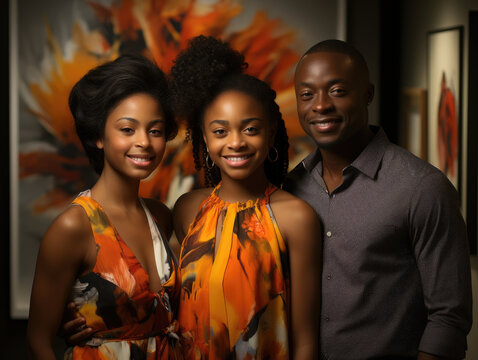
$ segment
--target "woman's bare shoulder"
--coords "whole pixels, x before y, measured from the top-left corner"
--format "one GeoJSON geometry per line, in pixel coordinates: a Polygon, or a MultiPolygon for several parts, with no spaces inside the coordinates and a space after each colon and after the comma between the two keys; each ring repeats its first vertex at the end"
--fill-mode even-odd
{"type": "Polygon", "coordinates": [[[83,259],[91,242],[92,234],[90,222],[86,213],[81,206],[71,205],[64,211],[55,218],[43,236],[41,247],[42,253],[47,254],[59,259],[64,256],[68,256],[79,259],[83,259]]]}
{"type": "Polygon", "coordinates": [[[47,232],[59,233],[63,233],[67,236],[71,236],[74,238],[80,238],[84,235],[89,235],[91,231],[90,223],[87,215],[85,211],[81,206],[75,205],[71,205],[61,213],[54,219],[47,232]]]}

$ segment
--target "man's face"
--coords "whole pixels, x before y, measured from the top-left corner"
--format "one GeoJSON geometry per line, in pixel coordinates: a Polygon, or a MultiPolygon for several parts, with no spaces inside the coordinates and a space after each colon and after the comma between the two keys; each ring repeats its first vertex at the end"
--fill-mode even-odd
{"type": "Polygon", "coordinates": [[[295,77],[295,87],[299,120],[304,131],[314,139],[319,148],[332,150],[345,148],[349,142],[353,142],[368,130],[368,118],[367,107],[373,97],[373,87],[369,82],[366,70],[355,64],[349,56],[345,54],[332,52],[318,52],[305,55],[297,66],[295,77]]]}

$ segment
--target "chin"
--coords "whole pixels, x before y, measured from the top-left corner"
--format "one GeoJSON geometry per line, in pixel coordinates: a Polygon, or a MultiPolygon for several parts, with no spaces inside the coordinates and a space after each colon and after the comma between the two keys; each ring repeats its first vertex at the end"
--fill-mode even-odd
{"type": "Polygon", "coordinates": [[[316,145],[320,148],[328,150],[331,150],[338,146],[342,144],[342,143],[343,142],[336,138],[331,138],[327,139],[322,136],[318,138],[316,137],[313,138],[316,145]]]}

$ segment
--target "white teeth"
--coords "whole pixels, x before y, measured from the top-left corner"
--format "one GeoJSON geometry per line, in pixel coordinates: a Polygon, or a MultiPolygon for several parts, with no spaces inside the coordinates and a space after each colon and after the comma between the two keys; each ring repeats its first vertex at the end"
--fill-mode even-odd
{"type": "Polygon", "coordinates": [[[323,122],[319,123],[316,123],[317,126],[321,127],[325,127],[330,125],[334,123],[335,122],[323,122]]]}
{"type": "Polygon", "coordinates": [[[131,159],[135,161],[142,162],[146,162],[150,160],[149,158],[136,157],[130,156],[131,159]]]}
{"type": "Polygon", "coordinates": [[[245,160],[246,159],[250,157],[247,154],[246,156],[236,157],[225,157],[230,161],[236,161],[236,162],[245,160]]]}

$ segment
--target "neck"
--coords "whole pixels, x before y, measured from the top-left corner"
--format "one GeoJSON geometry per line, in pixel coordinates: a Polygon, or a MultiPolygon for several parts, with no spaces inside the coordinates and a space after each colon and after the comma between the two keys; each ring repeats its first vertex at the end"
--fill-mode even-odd
{"type": "Polygon", "coordinates": [[[248,200],[254,200],[261,196],[264,192],[269,183],[267,178],[263,169],[262,168],[259,174],[255,173],[254,176],[251,176],[246,179],[236,180],[237,179],[232,179],[226,176],[222,176],[221,187],[219,191],[219,195],[223,200],[231,203],[238,202],[244,202],[248,200]]]}
{"type": "Polygon", "coordinates": [[[135,179],[124,178],[112,173],[111,171],[104,170],[96,183],[91,189],[92,197],[101,204],[104,208],[115,209],[130,209],[139,205],[138,194],[140,181],[135,179]]]}
{"type": "Polygon", "coordinates": [[[373,138],[374,134],[368,126],[362,133],[355,135],[354,139],[349,141],[344,146],[344,143],[333,148],[319,148],[323,163],[324,172],[326,171],[332,174],[342,174],[343,169],[351,164],[360,154],[373,138]]]}

